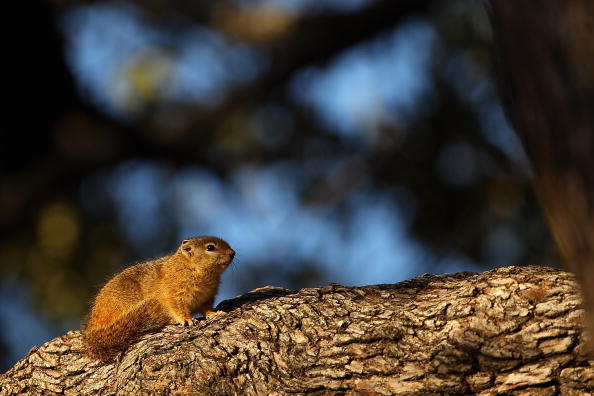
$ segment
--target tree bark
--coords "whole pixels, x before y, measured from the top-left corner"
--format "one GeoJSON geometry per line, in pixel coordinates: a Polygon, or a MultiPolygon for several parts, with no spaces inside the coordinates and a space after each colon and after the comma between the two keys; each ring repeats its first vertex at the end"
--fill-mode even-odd
{"type": "Polygon", "coordinates": [[[573,274],[544,267],[506,267],[480,274],[466,272],[452,275],[424,275],[401,283],[359,287],[329,286],[296,291],[267,286],[220,304],[218,308],[228,313],[190,327],[171,325],[158,332],[146,335],[115,362],[106,364],[83,357],[80,331],[72,331],[32,350],[10,370],[0,376],[0,396],[21,394],[110,395],[153,394],[204,395],[364,394],[369,395],[484,394],[585,395],[594,393],[594,361],[587,358],[581,323],[584,315],[573,274]]]}
{"type": "Polygon", "coordinates": [[[535,189],[547,216],[552,234],[563,258],[566,268],[576,273],[584,291],[586,305],[590,313],[590,326],[594,332],[594,2],[590,0],[551,1],[547,0],[529,1],[491,0],[491,12],[496,44],[500,62],[499,67],[507,112],[523,142],[534,169],[535,177],[534,181],[535,189]]]}

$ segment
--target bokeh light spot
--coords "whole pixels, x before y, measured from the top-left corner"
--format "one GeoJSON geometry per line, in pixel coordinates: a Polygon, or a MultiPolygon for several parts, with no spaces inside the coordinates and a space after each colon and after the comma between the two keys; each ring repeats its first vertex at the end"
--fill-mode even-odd
{"type": "Polygon", "coordinates": [[[44,208],[39,216],[37,230],[40,247],[45,254],[52,258],[62,259],[70,255],[76,244],[80,229],[78,218],[72,207],[64,203],[53,203],[44,208]]]}

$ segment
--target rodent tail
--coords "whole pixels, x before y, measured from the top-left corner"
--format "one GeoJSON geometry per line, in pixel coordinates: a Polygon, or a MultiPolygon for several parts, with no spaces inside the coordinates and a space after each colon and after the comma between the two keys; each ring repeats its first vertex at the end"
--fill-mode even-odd
{"type": "Polygon", "coordinates": [[[151,299],[142,302],[132,309],[118,318],[113,322],[106,326],[102,327],[96,327],[87,325],[83,332],[83,340],[87,348],[85,351],[89,356],[104,361],[110,361],[114,359],[118,353],[124,351],[142,334],[161,327],[168,323],[167,316],[164,311],[164,307],[157,300],[151,299]],[[157,318],[162,318],[161,323],[157,318]]]}

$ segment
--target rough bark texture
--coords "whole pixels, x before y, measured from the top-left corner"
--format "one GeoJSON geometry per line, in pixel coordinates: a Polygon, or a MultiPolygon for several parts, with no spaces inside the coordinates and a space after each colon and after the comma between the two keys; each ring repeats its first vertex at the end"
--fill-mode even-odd
{"type": "Polygon", "coordinates": [[[502,85],[507,111],[526,148],[535,172],[535,189],[544,208],[552,231],[567,268],[575,272],[583,287],[586,304],[591,314],[591,328],[594,332],[594,0],[535,1],[492,0],[492,20],[500,62],[499,69],[503,78],[502,85]]]}
{"type": "Polygon", "coordinates": [[[81,333],[73,331],[30,351],[28,355],[0,377],[1,395],[28,394],[122,394],[274,395],[289,394],[397,394],[408,395],[477,393],[482,394],[585,395],[594,393],[594,360],[588,360],[580,324],[583,316],[574,276],[566,272],[544,267],[506,267],[481,274],[467,273],[418,277],[402,283],[359,287],[330,286],[295,291],[267,286],[223,303],[218,307],[229,313],[191,327],[167,326],[162,331],[146,335],[115,363],[103,364],[81,356],[81,333]]]}

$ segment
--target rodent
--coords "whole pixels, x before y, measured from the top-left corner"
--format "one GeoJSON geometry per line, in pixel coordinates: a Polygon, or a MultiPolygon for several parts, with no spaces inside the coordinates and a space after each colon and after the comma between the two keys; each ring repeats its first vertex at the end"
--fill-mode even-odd
{"type": "Polygon", "coordinates": [[[90,312],[82,326],[86,355],[105,361],[113,360],[119,352],[123,352],[142,334],[169,324],[193,325],[191,314],[199,312],[208,319],[220,312],[213,310],[212,305],[220,283],[220,276],[233,260],[235,252],[224,240],[214,237],[199,237],[183,241],[177,250],[172,254],[132,266],[118,273],[103,286],[95,298],[90,312]]]}

